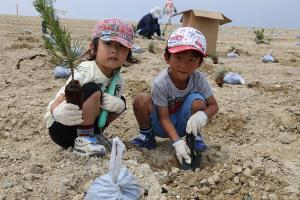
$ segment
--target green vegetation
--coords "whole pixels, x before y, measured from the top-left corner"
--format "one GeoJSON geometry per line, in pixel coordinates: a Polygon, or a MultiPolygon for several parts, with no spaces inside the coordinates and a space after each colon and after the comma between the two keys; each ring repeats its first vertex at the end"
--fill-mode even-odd
{"type": "Polygon", "coordinates": [[[74,80],[74,69],[77,65],[81,58],[84,50],[82,42],[72,41],[71,36],[67,29],[61,25],[59,19],[55,15],[55,9],[47,4],[45,0],[34,0],[33,4],[35,8],[39,13],[44,25],[48,31],[50,35],[44,35],[43,38],[45,47],[50,54],[52,58],[50,62],[56,65],[62,65],[71,69],[71,81],[66,85],[65,90],[65,97],[67,102],[77,105],[82,109],[83,99],[83,90],[78,80],[74,80]]]}
{"type": "Polygon", "coordinates": [[[222,68],[216,72],[216,76],[215,80],[218,85],[218,86],[222,87],[224,82],[223,80],[226,73],[231,71],[231,68],[227,67],[224,67],[222,68]]]}
{"type": "Polygon", "coordinates": [[[148,51],[151,53],[155,53],[154,49],[155,45],[153,41],[151,41],[148,45],[148,51]]]}
{"type": "Polygon", "coordinates": [[[208,57],[210,57],[212,59],[213,63],[214,64],[218,64],[218,59],[217,55],[213,54],[209,54],[208,57]]]}
{"type": "Polygon", "coordinates": [[[256,36],[255,40],[257,44],[262,44],[260,43],[269,44],[271,40],[269,37],[268,37],[264,35],[264,29],[260,29],[262,30],[255,30],[254,32],[256,36]]]}
{"type": "Polygon", "coordinates": [[[48,6],[45,0],[34,0],[33,4],[35,8],[38,12],[44,23],[49,32],[49,35],[44,35],[43,38],[45,47],[50,54],[52,58],[50,62],[56,65],[64,65],[71,68],[72,79],[74,79],[74,69],[77,65],[82,55],[84,50],[82,42],[74,41],[71,40],[71,36],[67,29],[61,25],[59,20],[54,16],[55,10],[52,6],[48,6]]]}

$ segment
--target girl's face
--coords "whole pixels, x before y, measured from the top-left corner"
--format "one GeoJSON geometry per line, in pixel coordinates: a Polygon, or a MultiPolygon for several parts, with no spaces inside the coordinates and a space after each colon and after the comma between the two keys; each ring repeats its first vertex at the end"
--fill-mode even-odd
{"type": "Polygon", "coordinates": [[[172,54],[171,53],[169,58],[165,53],[165,58],[166,62],[170,65],[169,73],[172,80],[174,81],[183,82],[188,81],[189,76],[199,67],[201,58],[197,55],[191,50],[181,52],[172,54]]]}
{"type": "Polygon", "coordinates": [[[109,77],[112,76],[114,70],[124,64],[125,64],[127,56],[129,52],[129,48],[128,48],[124,46],[120,43],[115,41],[104,41],[100,39],[99,38],[98,44],[98,48],[96,56],[96,63],[97,65],[104,74],[109,77]]]}

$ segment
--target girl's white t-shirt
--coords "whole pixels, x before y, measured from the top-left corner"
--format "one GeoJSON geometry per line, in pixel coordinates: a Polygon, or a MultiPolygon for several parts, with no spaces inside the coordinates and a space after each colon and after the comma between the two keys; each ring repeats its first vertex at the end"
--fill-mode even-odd
{"type": "MultiPolygon", "coordinates": [[[[74,79],[79,81],[81,86],[85,85],[84,84],[92,82],[98,84],[102,91],[103,92],[105,92],[113,76],[109,78],[103,74],[104,73],[100,70],[95,61],[85,61],[80,64],[74,71],[74,79]]],[[[53,124],[54,120],[50,112],[50,108],[55,99],[62,94],[64,94],[66,84],[67,85],[71,80],[71,76],[67,81],[65,86],[61,87],[59,91],[56,95],[54,99],[49,103],[45,117],[46,123],[47,128],[48,128],[53,124]]],[[[116,88],[116,94],[115,96],[119,97],[123,94],[125,85],[124,79],[120,76],[118,77],[120,77],[117,83],[116,88]]]]}

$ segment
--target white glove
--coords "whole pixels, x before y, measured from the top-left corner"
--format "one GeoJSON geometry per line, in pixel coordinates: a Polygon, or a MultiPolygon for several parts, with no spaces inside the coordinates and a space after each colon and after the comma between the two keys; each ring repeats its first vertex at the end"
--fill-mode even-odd
{"type": "Polygon", "coordinates": [[[196,137],[198,133],[200,133],[202,128],[207,124],[207,120],[208,120],[207,116],[203,111],[199,111],[195,113],[189,118],[189,119],[187,123],[186,130],[187,134],[191,134],[192,132],[196,137]]]}
{"type": "Polygon", "coordinates": [[[113,96],[106,93],[103,94],[103,95],[101,108],[106,110],[110,112],[121,113],[125,108],[125,102],[121,99],[118,97],[113,96]]]}
{"type": "Polygon", "coordinates": [[[184,141],[180,139],[180,140],[174,143],[173,146],[174,147],[176,151],[176,155],[180,163],[182,164],[182,159],[184,159],[187,164],[191,164],[191,159],[189,155],[187,154],[190,154],[190,150],[185,142],[186,141],[184,141]]]}
{"type": "Polygon", "coordinates": [[[160,35],[158,39],[164,41],[165,39],[162,35],[161,36],[160,35]]]}
{"type": "Polygon", "coordinates": [[[64,101],[56,107],[53,111],[53,116],[54,120],[62,124],[69,126],[78,125],[82,123],[83,122],[82,115],[82,110],[79,109],[79,106],[69,103],[68,103],[65,101],[64,101]]]}

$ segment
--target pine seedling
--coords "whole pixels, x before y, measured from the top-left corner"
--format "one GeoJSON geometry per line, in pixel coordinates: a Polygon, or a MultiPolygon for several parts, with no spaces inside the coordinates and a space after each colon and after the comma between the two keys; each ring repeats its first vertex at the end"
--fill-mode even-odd
{"type": "Polygon", "coordinates": [[[216,72],[216,78],[215,80],[219,87],[222,87],[224,82],[223,79],[224,81],[224,77],[226,73],[231,71],[232,70],[228,67],[224,67],[226,68],[222,68],[216,72]]]}
{"type": "Polygon", "coordinates": [[[231,46],[231,47],[228,51],[228,53],[232,53],[233,52],[238,55],[240,56],[241,55],[240,51],[242,51],[238,49],[233,46],[231,46]]]}
{"type": "Polygon", "coordinates": [[[218,64],[218,59],[217,55],[213,54],[211,54],[207,56],[210,57],[212,59],[213,63],[214,64],[218,64]]]}
{"type": "Polygon", "coordinates": [[[148,45],[148,50],[149,52],[154,54],[155,53],[154,49],[155,45],[153,41],[151,41],[148,45]]]}
{"type": "Polygon", "coordinates": [[[265,36],[264,33],[264,29],[260,29],[262,30],[255,30],[254,32],[256,36],[255,39],[256,43],[259,44],[263,43],[265,44],[269,44],[271,40],[270,38],[265,36]]]}
{"type": "Polygon", "coordinates": [[[84,50],[83,42],[73,41],[69,32],[67,28],[63,27],[60,23],[59,19],[55,15],[55,10],[53,6],[48,6],[45,0],[34,0],[33,4],[35,8],[44,22],[45,27],[49,30],[49,36],[44,35],[43,38],[45,47],[51,55],[51,59],[50,62],[55,65],[62,65],[70,68],[71,72],[71,80],[66,87],[65,92],[67,102],[75,104],[81,107],[82,105],[82,89],[78,81],[74,79],[74,70],[81,58],[84,50]]]}

